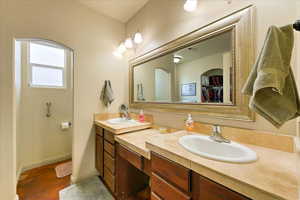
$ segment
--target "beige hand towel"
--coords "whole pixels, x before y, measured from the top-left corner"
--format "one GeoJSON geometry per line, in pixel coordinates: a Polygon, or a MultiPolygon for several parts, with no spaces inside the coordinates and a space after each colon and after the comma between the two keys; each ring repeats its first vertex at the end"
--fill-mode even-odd
{"type": "Polygon", "coordinates": [[[104,105],[108,107],[114,100],[114,96],[113,91],[111,86],[111,82],[109,80],[105,80],[105,82],[102,90],[101,97],[102,102],[103,100],[104,105]]]}
{"type": "Polygon", "coordinates": [[[300,112],[300,104],[296,85],[290,64],[294,41],[293,29],[291,25],[280,28],[274,26],[270,27],[262,50],[242,91],[243,94],[251,95],[249,107],[254,111],[265,118],[278,128],[283,125],[287,121],[299,116],[300,112]]]}

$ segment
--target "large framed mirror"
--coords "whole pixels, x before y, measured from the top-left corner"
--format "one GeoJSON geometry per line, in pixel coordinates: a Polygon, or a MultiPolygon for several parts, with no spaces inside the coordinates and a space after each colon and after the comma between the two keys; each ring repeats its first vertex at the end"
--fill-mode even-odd
{"type": "Polygon", "coordinates": [[[219,118],[226,118],[249,121],[254,119],[253,114],[248,107],[249,98],[241,94],[241,89],[254,62],[254,41],[253,18],[253,7],[248,7],[232,15],[226,17],[192,32],[156,49],[134,59],[130,63],[130,107],[134,108],[153,109],[160,109],[178,112],[193,112],[207,116],[219,118]]]}

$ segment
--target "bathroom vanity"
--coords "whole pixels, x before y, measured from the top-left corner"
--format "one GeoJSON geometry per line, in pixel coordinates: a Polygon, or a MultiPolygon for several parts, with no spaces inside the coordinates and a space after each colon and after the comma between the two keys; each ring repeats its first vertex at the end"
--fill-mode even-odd
{"type": "MultiPolygon", "coordinates": [[[[131,163],[131,167],[138,166],[139,171],[148,175],[151,181],[151,199],[203,199],[222,200],[226,199],[230,200],[241,199],[270,200],[276,200],[287,199],[294,200],[298,198],[298,190],[299,184],[297,177],[299,174],[296,167],[298,161],[297,155],[293,149],[293,138],[289,136],[277,136],[267,133],[259,133],[245,129],[231,128],[224,127],[223,130],[226,137],[242,143],[257,153],[258,157],[258,161],[247,163],[231,163],[213,160],[205,158],[190,152],[181,146],[178,141],[181,137],[189,135],[196,135],[211,134],[211,125],[196,124],[200,128],[194,132],[181,131],[177,131],[169,133],[161,133],[156,129],[150,129],[128,133],[123,135],[119,135],[115,138],[119,146],[128,150],[128,152],[132,152],[137,156],[124,156],[122,163],[126,162],[131,163]],[[144,160],[151,160],[151,172],[149,176],[149,168],[143,164],[144,160]],[[265,141],[269,141],[273,145],[266,146],[261,138],[264,137],[265,141]],[[248,140],[251,136],[252,141],[248,140]]],[[[123,191],[123,197],[132,195],[132,191],[137,191],[128,189],[123,191]]],[[[126,184],[128,180],[117,178],[117,185],[122,185],[126,184]]],[[[128,178],[132,177],[130,170],[126,172],[128,178]]],[[[117,156],[117,168],[124,168],[118,165],[119,156],[117,156]]],[[[146,189],[145,185],[141,184],[139,188],[146,189]]],[[[119,154],[119,150],[117,150],[117,155],[119,154]]]]}
{"type": "Polygon", "coordinates": [[[95,164],[100,176],[113,194],[115,193],[115,142],[114,138],[113,133],[110,132],[98,126],[96,126],[96,138],[95,159],[95,164]]]}
{"type": "MultiPolygon", "coordinates": [[[[146,129],[151,127],[151,122],[139,123],[133,120],[129,122],[125,121],[119,122],[121,118],[119,114],[101,115],[95,115],[95,125],[96,123],[95,130],[96,133],[95,138],[95,166],[98,171],[100,176],[113,195],[116,195],[116,148],[115,135],[122,134],[132,131],[141,130],[146,129]],[[114,119],[114,121],[109,121],[110,119],[114,119]],[[116,119],[119,120],[116,123],[116,119]]],[[[132,114],[130,115],[134,118],[136,118],[136,115],[132,114]]],[[[148,116],[146,120],[151,121],[148,116]]]]}
{"type": "Polygon", "coordinates": [[[156,153],[151,153],[151,161],[119,144],[118,143],[117,158],[117,166],[120,170],[117,174],[117,196],[120,199],[128,199],[146,190],[151,185],[151,193],[144,195],[144,199],[161,200],[159,199],[182,200],[188,200],[192,199],[197,200],[208,200],[206,199],[215,200],[223,200],[227,199],[234,200],[243,200],[250,199],[200,175],[187,168],[184,167],[156,153]],[[148,181],[152,180],[150,185],[148,181]],[[139,170],[141,171],[134,170],[134,168],[139,170]]]}
{"type": "Polygon", "coordinates": [[[179,144],[179,138],[190,135],[209,135],[212,131],[211,125],[196,123],[193,132],[173,129],[160,129],[155,126],[145,129],[126,132],[122,134],[116,134],[102,127],[98,120],[96,124],[96,167],[103,182],[109,189],[116,199],[169,199],[175,200],[179,199],[212,200],[242,200],[246,199],[265,200],[294,200],[298,198],[298,190],[299,184],[297,180],[298,172],[296,167],[298,160],[294,147],[293,137],[287,136],[282,136],[236,128],[222,127],[223,134],[227,138],[242,143],[257,153],[258,161],[247,163],[229,163],[205,158],[190,152],[179,144]]]}
{"type": "Polygon", "coordinates": [[[152,169],[151,182],[151,199],[158,199],[191,200],[189,199],[198,200],[239,200],[243,200],[250,199],[223,186],[205,177],[198,174],[197,173],[155,153],[151,153],[151,165],[152,169]]]}

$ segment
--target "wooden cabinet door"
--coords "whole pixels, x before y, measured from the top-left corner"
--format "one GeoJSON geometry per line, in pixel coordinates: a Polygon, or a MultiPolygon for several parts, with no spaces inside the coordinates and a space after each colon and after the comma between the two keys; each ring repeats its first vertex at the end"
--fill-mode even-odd
{"type": "Polygon", "coordinates": [[[109,130],[104,129],[104,136],[105,140],[111,143],[111,144],[115,144],[114,134],[115,136],[115,134],[111,132],[107,131],[109,130]]]}
{"type": "Polygon", "coordinates": [[[122,158],[126,160],[130,163],[135,167],[138,169],[142,170],[143,161],[142,156],[130,150],[129,150],[125,147],[119,144],[117,145],[119,145],[118,150],[118,155],[122,157],[122,158]]]}
{"type": "Polygon", "coordinates": [[[111,173],[107,167],[104,167],[104,180],[108,187],[112,193],[113,194],[115,194],[115,176],[111,173]]]}
{"type": "Polygon", "coordinates": [[[95,157],[95,166],[99,173],[102,178],[103,178],[104,172],[104,142],[103,137],[102,137],[97,134],[96,134],[95,157]]]}
{"type": "MultiPolygon", "coordinates": [[[[136,159],[132,159],[132,158],[136,158],[136,155],[132,156],[128,156],[129,150],[126,149],[118,143],[116,145],[116,193],[117,199],[121,199],[119,200],[126,199],[132,199],[136,200],[139,199],[143,199],[145,198],[137,198],[139,197],[132,198],[147,187],[149,183],[149,178],[150,177],[145,174],[139,169],[135,167],[136,161],[136,159]]],[[[147,192],[146,194],[141,196],[148,196],[147,192]]],[[[150,197],[146,198],[145,199],[150,199],[150,197]]]]}
{"type": "Polygon", "coordinates": [[[226,187],[214,182],[213,181],[198,174],[193,172],[192,178],[193,182],[192,189],[193,187],[192,195],[192,199],[195,200],[250,200],[250,199],[238,193],[233,191],[226,187]]]}
{"type": "Polygon", "coordinates": [[[188,169],[174,162],[155,153],[151,153],[151,166],[152,172],[154,172],[164,179],[171,183],[185,192],[188,193],[190,192],[190,182],[191,170],[188,169]]]}
{"type": "MultiPolygon", "coordinates": [[[[165,200],[189,200],[191,199],[190,196],[189,196],[176,187],[172,185],[168,182],[158,175],[154,173],[152,173],[151,180],[151,191],[156,194],[160,197],[165,200]]],[[[208,200],[212,200],[210,199],[205,199],[208,200]]]]}

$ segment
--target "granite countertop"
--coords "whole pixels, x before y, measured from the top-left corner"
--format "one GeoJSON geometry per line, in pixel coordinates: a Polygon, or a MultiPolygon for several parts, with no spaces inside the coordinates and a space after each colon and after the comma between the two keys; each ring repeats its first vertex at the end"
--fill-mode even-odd
{"type": "Polygon", "coordinates": [[[110,119],[120,118],[122,114],[118,113],[100,113],[98,114],[94,114],[94,123],[95,125],[103,128],[115,134],[121,134],[129,132],[141,130],[145,129],[150,128],[152,127],[153,117],[150,115],[145,114],[145,122],[138,122],[138,114],[133,113],[129,113],[131,119],[133,119],[137,121],[136,123],[125,123],[113,124],[106,121],[110,119]]]}
{"type": "Polygon", "coordinates": [[[171,133],[161,133],[161,131],[157,128],[150,128],[152,129],[148,129],[134,132],[120,135],[116,136],[115,139],[116,141],[130,149],[138,153],[144,157],[150,160],[151,158],[150,154],[150,150],[147,148],[146,147],[146,141],[150,141],[152,137],[159,137],[163,135],[168,134],[168,135],[171,133]]]}
{"type": "Polygon", "coordinates": [[[152,126],[152,123],[148,122],[140,122],[129,124],[112,124],[107,122],[107,120],[95,120],[94,122],[96,125],[108,130],[109,131],[115,134],[119,134],[126,133],[128,132],[141,130],[149,128],[152,126]]]}
{"type": "Polygon", "coordinates": [[[196,172],[248,197],[257,200],[278,200],[282,199],[291,200],[299,200],[299,169],[297,172],[297,166],[299,166],[299,154],[281,151],[253,145],[243,144],[256,152],[259,158],[256,162],[250,163],[238,164],[216,161],[204,158],[194,154],[186,150],[178,143],[178,139],[185,135],[200,133],[189,133],[185,131],[179,131],[169,134],[161,134],[159,130],[155,129],[149,129],[116,136],[116,140],[121,144],[140,154],[150,160],[150,151],[155,152],[196,172]]]}

